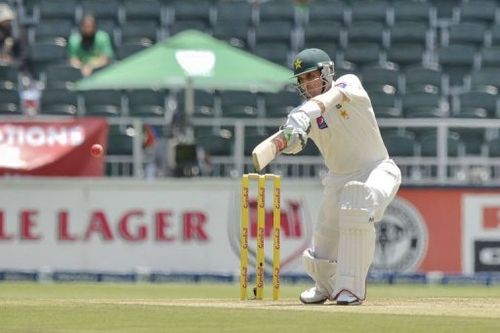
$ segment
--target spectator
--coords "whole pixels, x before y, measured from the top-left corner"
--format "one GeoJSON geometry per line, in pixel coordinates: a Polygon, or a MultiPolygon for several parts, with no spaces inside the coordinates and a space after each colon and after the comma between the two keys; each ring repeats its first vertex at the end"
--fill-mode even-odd
{"type": "Polygon", "coordinates": [[[24,48],[20,38],[19,38],[14,35],[13,22],[15,19],[15,14],[8,4],[0,3],[0,63],[7,65],[13,65],[21,67],[25,64],[24,48]]]}
{"type": "Polygon", "coordinates": [[[99,30],[97,28],[97,23],[95,17],[90,14],[86,14],[82,19],[80,26],[80,31],[71,35],[70,37],[68,46],[69,50],[70,62],[72,66],[80,69],[83,76],[90,76],[94,70],[105,66],[109,64],[113,56],[113,52],[110,37],[105,31],[99,30]]]}

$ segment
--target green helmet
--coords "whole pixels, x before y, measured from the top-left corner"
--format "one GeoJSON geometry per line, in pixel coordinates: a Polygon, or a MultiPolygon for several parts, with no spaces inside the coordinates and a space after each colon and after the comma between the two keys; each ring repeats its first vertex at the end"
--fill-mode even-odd
{"type": "MultiPolygon", "coordinates": [[[[303,74],[318,70],[321,74],[320,77],[323,82],[322,89],[322,93],[326,91],[330,88],[333,81],[334,69],[334,64],[326,52],[320,49],[313,48],[303,50],[296,55],[293,62],[294,76],[296,78],[303,74]]],[[[309,99],[310,97],[298,81],[297,87],[301,95],[309,99]]]]}
{"type": "Polygon", "coordinates": [[[320,49],[314,48],[308,48],[310,49],[305,49],[300,52],[295,56],[293,64],[294,73],[294,77],[316,70],[322,70],[324,66],[331,66],[333,70],[333,63],[327,53],[320,49]]]}

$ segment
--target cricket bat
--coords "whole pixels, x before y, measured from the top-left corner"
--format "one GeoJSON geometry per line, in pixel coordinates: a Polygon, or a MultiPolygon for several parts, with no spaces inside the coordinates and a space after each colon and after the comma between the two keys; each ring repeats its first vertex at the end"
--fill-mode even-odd
{"type": "Polygon", "coordinates": [[[264,168],[282,152],[286,148],[287,144],[284,134],[283,130],[278,131],[260,143],[254,148],[252,153],[253,163],[256,170],[260,171],[264,168]]]}

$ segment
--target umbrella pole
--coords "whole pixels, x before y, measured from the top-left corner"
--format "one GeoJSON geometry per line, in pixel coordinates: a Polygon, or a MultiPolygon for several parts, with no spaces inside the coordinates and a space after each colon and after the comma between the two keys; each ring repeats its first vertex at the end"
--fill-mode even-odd
{"type": "Polygon", "coordinates": [[[185,118],[183,126],[183,130],[186,141],[190,142],[194,142],[194,131],[192,123],[192,118],[194,114],[194,91],[192,78],[188,77],[186,82],[185,93],[185,118]]]}

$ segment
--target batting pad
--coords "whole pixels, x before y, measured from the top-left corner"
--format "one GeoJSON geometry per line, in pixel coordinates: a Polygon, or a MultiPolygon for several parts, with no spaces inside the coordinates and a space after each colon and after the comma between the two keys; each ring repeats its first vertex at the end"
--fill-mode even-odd
{"type": "Polygon", "coordinates": [[[341,211],[340,232],[340,237],[337,264],[337,276],[335,284],[335,289],[333,293],[335,299],[342,290],[346,290],[350,292],[360,300],[365,300],[365,287],[367,274],[373,259],[375,247],[375,231],[373,222],[369,222],[370,218],[366,211],[358,210],[349,210],[345,211],[341,211]]]}
{"type": "Polygon", "coordinates": [[[365,300],[365,289],[366,277],[370,266],[373,260],[375,247],[374,210],[376,204],[373,191],[366,184],[355,181],[346,183],[341,195],[341,207],[339,215],[340,225],[340,235],[337,262],[337,275],[333,297],[335,299],[342,290],[346,290],[350,292],[360,300],[365,300]]]}
{"type": "Polygon", "coordinates": [[[336,264],[333,260],[319,259],[315,258],[313,253],[311,249],[306,249],[303,253],[303,263],[305,270],[308,274],[316,283],[318,287],[327,291],[330,296],[334,289],[334,284],[336,269],[336,264]]]}

